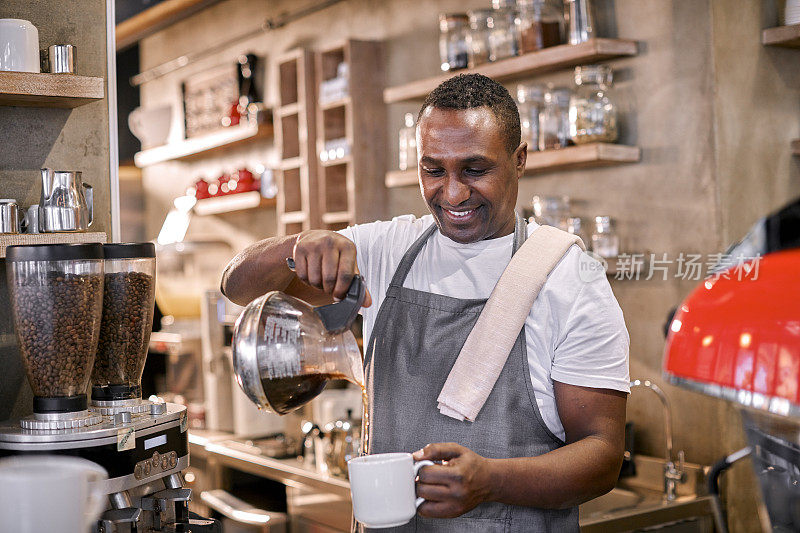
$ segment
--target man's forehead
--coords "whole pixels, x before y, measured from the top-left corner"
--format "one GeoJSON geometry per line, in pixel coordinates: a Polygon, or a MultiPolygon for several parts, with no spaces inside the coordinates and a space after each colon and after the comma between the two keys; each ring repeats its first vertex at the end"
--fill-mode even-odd
{"type": "Polygon", "coordinates": [[[439,128],[443,127],[460,128],[466,127],[475,128],[489,127],[492,128],[496,127],[497,118],[494,113],[489,107],[485,106],[463,109],[441,108],[430,106],[422,112],[419,122],[420,127],[432,127],[439,128]]]}

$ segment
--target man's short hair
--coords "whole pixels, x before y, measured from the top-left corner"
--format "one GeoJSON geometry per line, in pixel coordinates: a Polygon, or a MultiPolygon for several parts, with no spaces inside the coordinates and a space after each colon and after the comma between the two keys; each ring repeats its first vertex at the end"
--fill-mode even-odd
{"type": "Polygon", "coordinates": [[[505,87],[487,76],[479,74],[460,74],[443,82],[428,95],[422,106],[418,115],[418,123],[427,108],[431,107],[443,109],[468,109],[482,107],[488,107],[496,117],[504,137],[507,150],[510,154],[518,147],[521,141],[521,132],[519,112],[516,103],[505,87]]]}

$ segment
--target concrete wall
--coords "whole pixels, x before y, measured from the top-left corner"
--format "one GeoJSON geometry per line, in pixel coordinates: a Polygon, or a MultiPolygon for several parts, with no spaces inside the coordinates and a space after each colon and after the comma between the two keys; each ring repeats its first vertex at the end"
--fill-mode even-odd
{"type": "MultiPolygon", "coordinates": [[[[640,53],[635,57],[614,61],[616,99],[622,113],[621,142],[642,147],[642,162],[631,165],[555,173],[526,178],[521,182],[518,208],[526,207],[534,194],[568,194],[576,200],[576,212],[583,216],[606,214],[616,217],[624,251],[666,253],[673,261],[681,253],[709,254],[722,251],[760,216],[800,193],[799,163],[789,155],[789,139],[800,137],[798,107],[800,88],[797,51],[765,48],[759,44],[761,28],[778,24],[772,0],[596,0],[595,5],[600,35],[638,40],[640,53]]],[[[235,58],[238,53],[253,51],[271,58],[296,45],[318,48],[347,37],[386,40],[387,84],[394,85],[438,73],[438,12],[461,11],[489,3],[482,0],[409,1],[349,0],[276,31],[254,38],[142,87],[142,102],[147,105],[169,102],[180,106],[179,82],[190,74],[235,58]]],[[[743,444],[737,412],[724,403],[664,384],[660,379],[663,344],[662,328],[668,311],[687,295],[697,281],[679,279],[673,269],[666,280],[611,281],[624,312],[631,337],[631,377],[652,378],[664,387],[674,406],[675,448],[685,450],[687,461],[708,464],[743,444]]],[[[239,35],[255,28],[265,19],[296,7],[296,2],[255,3],[244,0],[228,0],[146,39],[141,46],[141,67],[148,68],[192,50],[208,48],[231,37],[219,24],[239,35]]],[[[172,163],[144,169],[149,238],[155,236],[169,202],[199,175],[209,175],[248,156],[265,162],[277,156],[266,143],[248,151],[197,163],[172,163]]],[[[653,394],[635,389],[629,401],[629,417],[636,424],[637,449],[650,455],[663,455],[664,439],[659,403],[653,394]]],[[[199,221],[191,231],[225,237],[239,247],[274,232],[274,222],[266,212],[199,221]]],[[[755,530],[755,491],[747,465],[734,468],[728,493],[733,531],[755,530]]],[[[384,218],[410,212],[421,214],[427,212],[416,188],[390,189],[384,218]]],[[[417,112],[419,103],[389,105],[387,166],[396,167],[396,133],[405,112],[417,112]]],[[[570,72],[540,76],[537,81],[571,85],[570,72]]],[[[268,87],[274,91],[274,65],[270,65],[268,87]]]]}
{"type": "MultiPolygon", "coordinates": [[[[105,99],[72,110],[19,107],[0,107],[0,198],[15,198],[23,208],[38,202],[41,189],[39,169],[45,166],[61,170],[81,170],[85,181],[94,187],[94,222],[90,229],[111,233],[109,161],[108,103],[105,99]]],[[[4,0],[0,5],[0,17],[28,19],[38,30],[41,50],[53,44],[69,43],[76,46],[77,70],[79,74],[106,78],[106,0],[83,0],[79,2],[4,0]]],[[[9,305],[3,305],[0,313],[0,421],[32,412],[31,396],[18,351],[9,305]]],[[[0,300],[8,301],[4,260],[0,260],[0,300]]]]}

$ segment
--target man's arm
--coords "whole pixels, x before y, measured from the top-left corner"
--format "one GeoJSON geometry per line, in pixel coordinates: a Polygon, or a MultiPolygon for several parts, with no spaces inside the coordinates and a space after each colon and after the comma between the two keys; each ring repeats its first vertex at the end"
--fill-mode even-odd
{"type": "MultiPolygon", "coordinates": [[[[236,304],[244,305],[269,291],[280,290],[316,305],[331,302],[331,297],[343,299],[357,269],[355,243],[335,232],[320,230],[309,230],[296,235],[269,238],[251,245],[239,254],[227,265],[221,280],[221,292],[236,304]],[[293,273],[286,264],[286,257],[294,257],[296,268],[293,273]]],[[[372,301],[368,292],[363,307],[368,307],[372,301]]]]}
{"type": "Polygon", "coordinates": [[[457,517],[485,501],[495,501],[508,504],[544,508],[564,508],[573,506],[608,492],[616,484],[624,452],[624,431],[627,394],[619,391],[575,386],[554,382],[554,391],[559,414],[566,433],[566,445],[537,457],[502,459],[490,459],[482,457],[462,446],[450,443],[430,444],[414,454],[416,460],[426,459],[445,462],[445,464],[425,467],[420,471],[417,494],[427,500],[419,509],[420,515],[441,518],[457,517]]]}

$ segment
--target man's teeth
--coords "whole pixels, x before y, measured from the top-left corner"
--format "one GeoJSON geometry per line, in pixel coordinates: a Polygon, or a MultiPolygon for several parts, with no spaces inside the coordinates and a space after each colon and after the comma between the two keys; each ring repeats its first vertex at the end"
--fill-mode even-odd
{"type": "Polygon", "coordinates": [[[466,211],[454,211],[446,209],[446,211],[452,215],[453,216],[459,218],[463,218],[469,216],[474,210],[474,209],[466,211]]]}

